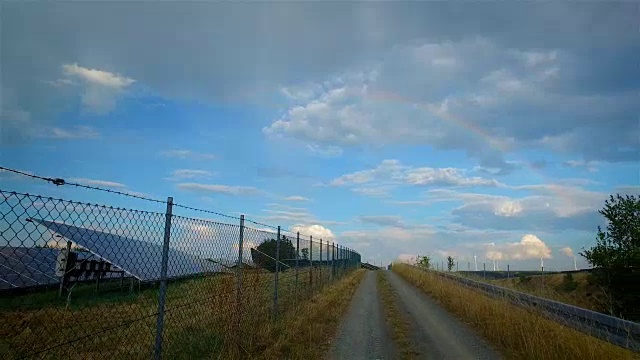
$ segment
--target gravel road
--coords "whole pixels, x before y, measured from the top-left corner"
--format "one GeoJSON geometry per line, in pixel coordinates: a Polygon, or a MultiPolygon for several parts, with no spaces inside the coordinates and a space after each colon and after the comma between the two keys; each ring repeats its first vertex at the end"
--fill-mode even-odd
{"type": "Polygon", "coordinates": [[[396,350],[388,331],[376,283],[376,271],[367,271],[353,298],[345,318],[339,328],[336,340],[329,354],[328,359],[344,359],[348,360],[355,359],[369,360],[396,359],[396,350]]]}
{"type": "Polygon", "coordinates": [[[399,306],[412,322],[413,335],[411,340],[414,346],[421,354],[417,358],[440,359],[500,359],[501,357],[495,350],[463,323],[448,313],[425,294],[392,271],[384,271],[386,277],[391,286],[395,291],[399,306]]]}

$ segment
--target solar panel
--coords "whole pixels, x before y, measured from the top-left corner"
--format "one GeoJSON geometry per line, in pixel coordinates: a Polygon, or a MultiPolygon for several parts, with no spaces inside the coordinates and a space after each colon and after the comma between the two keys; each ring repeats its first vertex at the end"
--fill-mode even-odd
{"type": "MultiPolygon", "coordinates": [[[[35,222],[43,225],[70,241],[85,248],[90,252],[117,266],[140,280],[147,281],[157,280],[161,278],[162,245],[134,239],[122,236],[45,220],[31,219],[35,222]]],[[[183,277],[206,272],[223,272],[223,267],[217,264],[211,263],[195,256],[170,248],[168,254],[167,278],[183,277]]]]}
{"type": "MultiPolygon", "coordinates": [[[[56,284],[60,282],[60,278],[55,275],[56,260],[60,250],[52,248],[24,247],[13,247],[7,246],[0,248],[0,290],[4,290],[12,288],[22,288],[56,284]]],[[[89,253],[77,252],[79,262],[92,259],[94,255],[89,253]]],[[[103,278],[117,277],[120,274],[110,273],[106,273],[103,278]]]]}

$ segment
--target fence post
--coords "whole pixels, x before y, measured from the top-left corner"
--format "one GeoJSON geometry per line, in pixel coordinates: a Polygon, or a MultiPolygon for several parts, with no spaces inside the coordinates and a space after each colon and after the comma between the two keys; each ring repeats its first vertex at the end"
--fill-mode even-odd
{"type": "Polygon", "coordinates": [[[68,277],[69,263],[69,259],[71,251],[72,242],[71,241],[67,241],[65,250],[66,252],[63,267],[63,274],[61,278],[59,290],[59,297],[62,297],[64,295],[64,291],[68,277]]]}
{"type": "Polygon", "coordinates": [[[331,253],[332,251],[331,260],[331,282],[335,281],[334,280],[335,274],[335,249],[336,251],[335,243],[332,242],[332,248],[331,253]]]}
{"type": "Polygon", "coordinates": [[[165,218],[165,224],[161,266],[160,283],[158,301],[158,314],[157,319],[155,345],[154,358],[157,360],[161,359],[162,355],[163,332],[164,322],[164,315],[166,295],[167,281],[168,255],[171,229],[173,198],[168,196],[165,218]]]}
{"type": "Polygon", "coordinates": [[[319,276],[321,287],[323,286],[325,282],[323,276],[323,256],[322,258],[323,250],[323,244],[322,239],[320,239],[319,255],[320,265],[319,272],[319,276]]]}
{"type": "Polygon", "coordinates": [[[299,267],[299,252],[300,234],[301,233],[297,232],[296,252],[295,265],[295,276],[296,300],[298,297],[298,287],[299,267]]]}
{"type": "Polygon", "coordinates": [[[331,275],[329,267],[330,263],[329,261],[330,255],[330,249],[328,240],[326,243],[326,272],[327,272],[325,281],[330,281],[331,277],[331,275]]]}
{"type": "Polygon", "coordinates": [[[510,279],[510,266],[508,263],[507,267],[507,271],[508,279],[510,279]]]}
{"type": "Polygon", "coordinates": [[[242,268],[244,264],[243,259],[243,238],[245,217],[241,214],[240,219],[239,240],[238,261],[237,259],[236,270],[236,330],[238,337],[237,345],[240,349],[240,344],[239,340],[241,336],[240,332],[241,326],[240,326],[242,314],[242,268]]]}
{"type": "Polygon", "coordinates": [[[313,250],[312,252],[313,246],[313,238],[310,234],[309,251],[309,291],[312,291],[313,283],[313,250]]]}
{"type": "Polygon", "coordinates": [[[486,281],[486,263],[483,263],[483,277],[486,281]]]}
{"type": "Polygon", "coordinates": [[[274,286],[273,310],[273,320],[275,321],[277,320],[278,306],[278,297],[279,275],[279,262],[280,256],[279,258],[280,246],[280,238],[281,230],[279,225],[277,229],[276,252],[274,286]]]}

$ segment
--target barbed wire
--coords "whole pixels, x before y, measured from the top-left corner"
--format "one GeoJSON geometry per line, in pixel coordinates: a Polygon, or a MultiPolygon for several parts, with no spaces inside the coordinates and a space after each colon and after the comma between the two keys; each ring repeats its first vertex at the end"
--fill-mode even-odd
{"type": "Polygon", "coordinates": [[[241,218],[239,217],[228,215],[221,213],[213,211],[201,209],[196,208],[188,206],[175,203],[173,203],[173,207],[178,207],[190,210],[195,211],[212,214],[223,217],[236,220],[240,220],[241,218]]]}
{"type": "MultiPolygon", "coordinates": [[[[61,186],[66,185],[106,192],[139,199],[156,203],[167,204],[167,201],[155,199],[116,190],[109,189],[67,181],[61,178],[54,178],[41,176],[10,168],[0,166],[0,170],[10,172],[31,178],[45,181],[53,184],[57,186],[61,186]]],[[[189,206],[176,203],[172,203],[173,206],[189,210],[211,214],[229,219],[240,220],[240,217],[225,214],[213,211],[196,208],[189,206]]],[[[245,218],[245,221],[256,225],[261,226],[275,230],[279,227],[271,225],[245,218]]],[[[281,227],[281,232],[288,232],[294,234],[293,232],[281,227]]],[[[309,235],[301,233],[299,235],[309,238],[309,235]]],[[[66,201],[61,199],[54,199],[57,200],[66,201]]]]}
{"type": "Polygon", "coordinates": [[[53,184],[57,186],[61,186],[66,185],[89,189],[106,192],[139,199],[152,202],[166,204],[168,201],[162,200],[154,199],[138,195],[111,189],[103,188],[96,186],[87,185],[74,182],[67,181],[61,178],[50,178],[28,173],[18,170],[4,167],[0,166],[0,170],[15,173],[23,176],[45,181],[53,184]]]}

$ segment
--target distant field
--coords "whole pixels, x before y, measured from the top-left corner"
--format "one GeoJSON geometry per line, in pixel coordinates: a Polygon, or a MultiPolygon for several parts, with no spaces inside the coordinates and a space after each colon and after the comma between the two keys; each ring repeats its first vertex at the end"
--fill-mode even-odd
{"type": "MultiPolygon", "coordinates": [[[[73,290],[67,299],[59,299],[55,290],[23,295],[0,298],[0,358],[7,359],[22,357],[37,353],[44,358],[100,359],[105,358],[149,358],[153,348],[157,315],[157,287],[149,287],[130,293],[115,283],[102,285],[100,292],[96,294],[92,285],[83,285],[73,290]]],[[[272,322],[274,274],[262,271],[244,271],[242,281],[241,302],[237,302],[235,275],[221,274],[169,283],[166,302],[164,356],[173,359],[189,359],[206,357],[233,358],[257,357],[272,345],[275,331],[284,331],[272,322]]],[[[278,297],[278,314],[286,319],[305,307],[308,300],[331,283],[331,268],[313,270],[307,268],[299,271],[297,284],[294,270],[280,273],[278,297]]]]}

